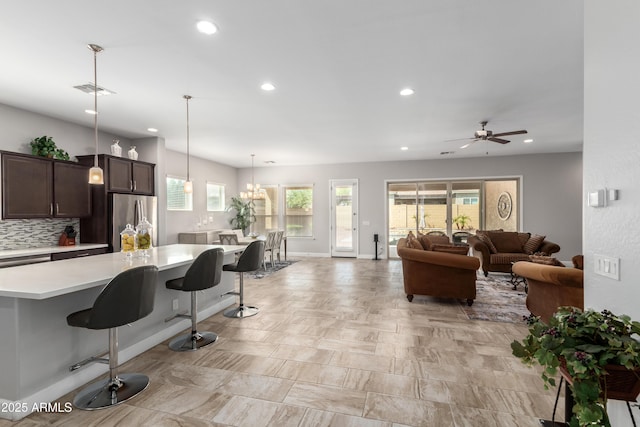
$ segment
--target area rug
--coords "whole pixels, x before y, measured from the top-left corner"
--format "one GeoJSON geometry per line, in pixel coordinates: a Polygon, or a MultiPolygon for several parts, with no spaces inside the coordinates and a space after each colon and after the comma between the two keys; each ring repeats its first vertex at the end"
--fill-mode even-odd
{"type": "Polygon", "coordinates": [[[298,261],[292,260],[278,262],[277,261],[273,267],[267,262],[266,270],[262,267],[258,270],[252,273],[252,278],[257,279],[261,279],[267,277],[272,274],[278,271],[291,265],[298,261]]]}
{"type": "Polygon", "coordinates": [[[490,273],[486,279],[483,274],[479,274],[476,283],[476,298],[472,306],[467,306],[466,302],[461,302],[462,309],[469,319],[516,323],[523,323],[523,316],[528,316],[529,312],[525,306],[526,295],[523,284],[519,285],[517,290],[513,290],[513,286],[509,281],[511,275],[490,273]]]}

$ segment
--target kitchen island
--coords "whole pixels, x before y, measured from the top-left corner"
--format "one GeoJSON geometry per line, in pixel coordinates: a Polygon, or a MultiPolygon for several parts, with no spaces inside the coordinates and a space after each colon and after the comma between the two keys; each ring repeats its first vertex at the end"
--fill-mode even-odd
{"type": "MultiPolygon", "coordinates": [[[[0,269],[0,367],[0,405],[14,410],[0,412],[0,418],[19,419],[29,414],[35,404],[52,401],[107,372],[107,365],[94,363],[74,372],[69,372],[69,366],[91,356],[106,353],[108,346],[108,332],[69,327],[66,322],[66,316],[74,311],[91,307],[95,299],[109,280],[125,269],[142,265],[156,265],[159,270],[154,310],[149,316],[119,330],[120,364],[188,328],[191,322],[187,319],[175,320],[165,323],[164,319],[189,308],[190,293],[165,289],[165,281],[183,276],[196,257],[206,249],[221,247],[225,251],[224,264],[235,262],[235,254],[244,250],[244,246],[198,245],[178,244],[150,249],[148,257],[135,256],[128,259],[122,252],[0,269]],[[178,300],[178,309],[174,310],[174,300],[178,300]]],[[[234,273],[224,272],[220,284],[199,294],[198,317],[203,319],[234,303],[235,297],[221,295],[234,289],[235,277],[234,273]]]]}

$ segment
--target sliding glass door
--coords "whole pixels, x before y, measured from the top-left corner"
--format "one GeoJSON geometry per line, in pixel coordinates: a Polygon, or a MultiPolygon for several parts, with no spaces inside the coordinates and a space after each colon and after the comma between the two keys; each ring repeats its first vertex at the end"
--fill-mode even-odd
{"type": "Polygon", "coordinates": [[[475,233],[476,229],[491,228],[500,228],[514,231],[518,230],[519,223],[517,207],[519,203],[519,179],[506,179],[506,180],[438,181],[399,182],[387,184],[388,210],[388,228],[389,256],[397,256],[395,245],[400,238],[404,237],[411,231],[424,234],[433,233],[443,233],[449,236],[453,243],[465,243],[468,236],[475,233]]]}

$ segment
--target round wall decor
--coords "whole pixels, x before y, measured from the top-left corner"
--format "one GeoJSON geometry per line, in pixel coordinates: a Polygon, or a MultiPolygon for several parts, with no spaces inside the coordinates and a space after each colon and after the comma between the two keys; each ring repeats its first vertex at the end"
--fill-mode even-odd
{"type": "Polygon", "coordinates": [[[498,215],[502,220],[506,220],[510,217],[512,210],[512,200],[510,195],[508,192],[504,192],[499,195],[497,203],[497,209],[498,215]]]}

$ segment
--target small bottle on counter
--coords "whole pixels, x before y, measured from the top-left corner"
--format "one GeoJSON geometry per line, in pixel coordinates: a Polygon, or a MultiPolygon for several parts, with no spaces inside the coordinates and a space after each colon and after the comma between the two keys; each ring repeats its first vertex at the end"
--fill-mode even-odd
{"type": "Polygon", "coordinates": [[[121,252],[124,253],[127,257],[131,257],[137,249],[137,233],[131,224],[127,224],[124,230],[120,233],[121,239],[121,252]]]}

